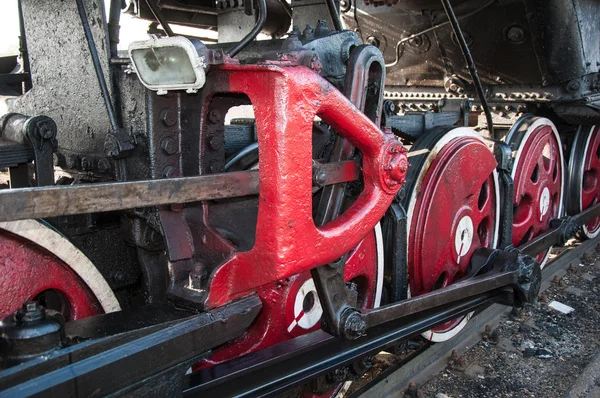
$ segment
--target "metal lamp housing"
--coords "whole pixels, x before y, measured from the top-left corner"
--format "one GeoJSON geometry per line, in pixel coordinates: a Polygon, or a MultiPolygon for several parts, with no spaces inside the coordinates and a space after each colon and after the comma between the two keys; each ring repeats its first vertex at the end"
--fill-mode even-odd
{"type": "Polygon", "coordinates": [[[132,42],[128,50],[133,68],[142,84],[149,89],[155,91],[160,95],[165,95],[168,91],[179,90],[184,90],[189,93],[194,93],[204,86],[206,79],[205,71],[208,65],[205,56],[200,56],[197,48],[189,39],[180,36],[160,38],[153,37],[149,40],[132,42]]]}

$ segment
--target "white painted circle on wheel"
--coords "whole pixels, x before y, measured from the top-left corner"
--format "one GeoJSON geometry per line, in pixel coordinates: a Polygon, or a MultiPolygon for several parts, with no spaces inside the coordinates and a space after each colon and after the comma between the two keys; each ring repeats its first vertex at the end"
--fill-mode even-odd
{"type": "Polygon", "coordinates": [[[294,320],[288,329],[290,332],[296,325],[307,330],[315,326],[320,320],[323,312],[317,293],[313,278],[306,280],[300,288],[296,296],[294,304],[294,320]],[[305,298],[309,295],[312,295],[314,300],[312,307],[306,312],[305,312],[303,307],[305,298]]]}
{"type": "Polygon", "coordinates": [[[458,256],[457,262],[459,262],[462,257],[467,254],[471,246],[473,237],[473,223],[471,218],[467,215],[460,220],[456,229],[455,236],[455,249],[458,256]]]}
{"type": "Polygon", "coordinates": [[[549,187],[545,187],[542,192],[540,199],[540,222],[545,214],[548,212],[550,205],[550,192],[548,188],[549,187]]]}

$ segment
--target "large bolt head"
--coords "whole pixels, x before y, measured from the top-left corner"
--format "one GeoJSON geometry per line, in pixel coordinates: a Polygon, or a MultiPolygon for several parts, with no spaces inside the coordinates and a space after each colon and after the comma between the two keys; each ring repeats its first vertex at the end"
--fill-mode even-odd
{"type": "Polygon", "coordinates": [[[524,42],[526,39],[526,34],[525,29],[519,26],[514,26],[510,28],[509,28],[506,34],[509,41],[515,44],[519,44],[524,42]]]}
{"type": "Polygon", "coordinates": [[[168,109],[164,109],[159,113],[159,118],[162,124],[166,127],[171,127],[175,125],[177,121],[177,119],[175,116],[174,112],[173,112],[168,109]]]}
{"type": "Polygon", "coordinates": [[[352,313],[347,316],[343,324],[343,334],[345,338],[350,339],[356,339],[362,336],[365,332],[367,328],[366,322],[362,318],[358,312],[353,311],[352,313]]]}
{"type": "Polygon", "coordinates": [[[208,113],[208,122],[212,124],[216,124],[220,122],[221,120],[221,114],[218,110],[214,109],[208,113]]]}
{"type": "Polygon", "coordinates": [[[207,142],[210,149],[215,151],[220,150],[223,144],[223,140],[218,136],[216,135],[212,135],[207,138],[207,142]]]}
{"type": "Polygon", "coordinates": [[[160,146],[163,152],[167,155],[172,155],[176,153],[178,149],[177,144],[173,138],[170,137],[166,137],[161,140],[160,146]]]}

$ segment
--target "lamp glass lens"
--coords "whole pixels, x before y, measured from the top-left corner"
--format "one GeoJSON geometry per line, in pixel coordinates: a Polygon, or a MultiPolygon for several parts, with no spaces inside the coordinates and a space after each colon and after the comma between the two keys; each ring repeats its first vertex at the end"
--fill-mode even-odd
{"type": "Polygon", "coordinates": [[[155,47],[135,49],[131,51],[132,60],[135,64],[140,79],[145,83],[151,86],[173,85],[186,84],[193,84],[196,80],[196,75],[193,68],[188,54],[184,48],[172,46],[170,47],[155,47]]]}

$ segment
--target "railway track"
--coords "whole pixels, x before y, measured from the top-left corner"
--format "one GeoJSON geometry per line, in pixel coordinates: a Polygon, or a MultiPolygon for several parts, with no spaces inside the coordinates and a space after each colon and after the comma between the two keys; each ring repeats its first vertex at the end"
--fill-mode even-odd
{"type": "MultiPolygon", "coordinates": [[[[445,368],[454,349],[459,356],[463,354],[480,341],[487,324],[493,329],[498,326],[503,315],[508,314],[512,309],[495,303],[472,317],[469,323],[461,333],[454,338],[440,343],[426,345],[416,350],[406,358],[396,364],[389,367],[367,383],[350,394],[349,398],[366,398],[398,395],[401,391],[406,391],[411,383],[418,387],[424,384],[445,368]]],[[[556,257],[552,258],[544,268],[542,284],[540,293],[549,288],[555,276],[563,277],[566,272],[566,268],[575,260],[587,252],[594,249],[600,241],[600,237],[580,242],[576,241],[565,247],[554,249],[556,257]]]]}

